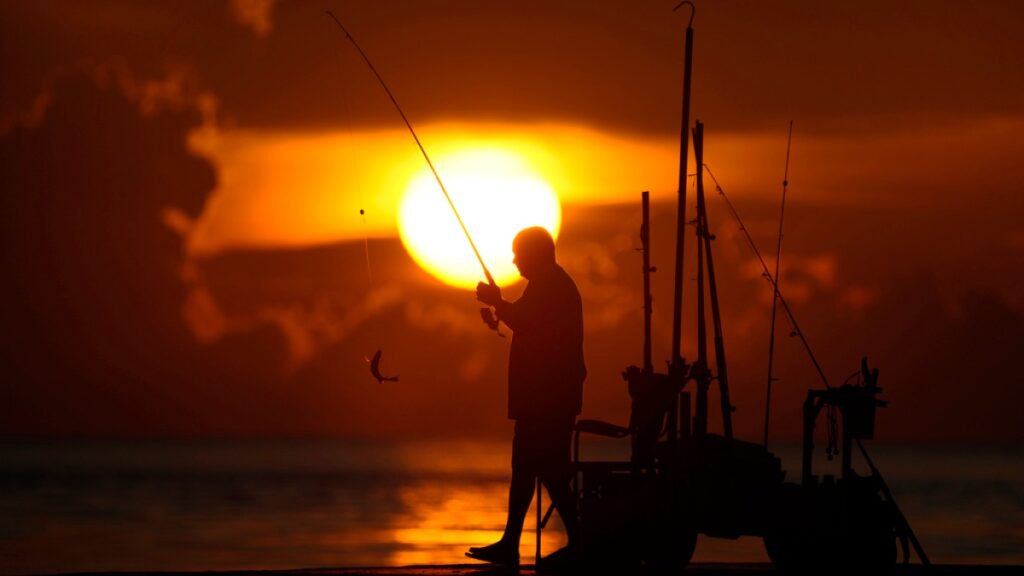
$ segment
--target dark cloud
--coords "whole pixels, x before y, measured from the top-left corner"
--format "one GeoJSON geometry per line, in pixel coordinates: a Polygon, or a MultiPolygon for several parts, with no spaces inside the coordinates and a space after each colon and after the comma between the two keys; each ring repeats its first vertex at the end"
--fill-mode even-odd
{"type": "Polygon", "coordinates": [[[204,121],[192,97],[152,96],[165,82],[143,82],[115,71],[98,75],[67,75],[49,88],[50,102],[36,125],[14,127],[0,139],[3,174],[3,233],[0,263],[9,273],[0,293],[5,321],[2,331],[4,382],[0,434],[6,437],[47,436],[191,437],[336,436],[390,436],[415,432],[464,434],[503,427],[502,350],[473,348],[480,335],[471,295],[442,288],[414,266],[396,240],[292,250],[237,252],[197,261],[188,258],[181,233],[199,213],[216,182],[213,167],[186,149],[187,135],[204,121]],[[379,348],[385,350],[385,369],[402,374],[402,386],[381,386],[371,378],[365,358],[379,348]],[[367,249],[373,261],[373,283],[366,267],[367,249]]]}
{"type": "MultiPolygon", "coordinates": [[[[172,379],[184,369],[172,358],[189,339],[179,318],[183,288],[178,276],[183,256],[181,239],[160,223],[161,212],[170,205],[194,217],[215,180],[211,166],[183,151],[185,130],[199,119],[183,111],[145,119],[114,85],[100,88],[91,78],[73,77],[53,87],[54,99],[37,129],[17,129],[0,140],[4,184],[2,259],[9,280],[3,284],[4,329],[4,368],[13,396],[34,395],[44,403],[36,417],[82,419],[125,412],[132,419],[132,404],[145,384],[155,379],[172,379]]],[[[29,414],[12,414],[16,422],[29,414]]],[[[61,422],[48,422],[60,430],[61,422]]]]}
{"type": "Polygon", "coordinates": [[[280,333],[257,328],[212,346],[200,347],[182,319],[188,291],[183,238],[164,224],[163,215],[171,208],[184,219],[197,216],[216,179],[211,165],[185,150],[185,137],[202,119],[189,102],[170,108],[153,107],[146,90],[132,90],[147,84],[116,77],[69,76],[52,87],[52,101],[37,128],[16,128],[0,140],[3,181],[2,265],[9,279],[2,284],[4,397],[2,435],[190,435],[238,431],[236,414],[269,413],[274,400],[253,408],[246,397],[238,397],[237,383],[266,390],[267,375],[284,362],[280,333]]]}
{"type": "Polygon", "coordinates": [[[152,98],[151,87],[165,84],[138,81],[115,71],[105,75],[67,75],[50,88],[51,101],[35,127],[15,127],[0,139],[4,191],[1,264],[9,273],[0,293],[5,321],[2,333],[4,382],[0,434],[7,437],[44,436],[196,437],[253,436],[390,436],[416,432],[468,434],[504,426],[503,341],[493,337],[492,348],[481,347],[475,308],[469,293],[444,288],[417,269],[396,240],[292,250],[234,252],[199,261],[188,259],[181,232],[199,213],[216,182],[212,166],[186,149],[187,135],[204,121],[190,98],[152,98]],[[401,386],[381,386],[371,378],[365,358],[383,348],[386,370],[402,375],[401,386]],[[368,249],[373,263],[373,283],[365,263],[368,249]],[[177,215],[168,227],[168,208],[177,215]]]}
{"type": "MultiPolygon", "coordinates": [[[[1024,11],[1017,2],[864,2],[843,4],[800,1],[777,3],[751,1],[700,3],[696,21],[694,112],[719,130],[741,131],[777,128],[794,117],[805,132],[868,132],[1022,116],[1024,82],[1015,65],[1024,46],[1020,33],[1024,11]]],[[[687,15],[670,13],[673,3],[531,1],[511,4],[470,2],[363,2],[332,5],[389,82],[413,121],[450,120],[558,121],[579,123],[613,131],[669,135],[678,131],[683,36],[687,15]]],[[[321,129],[356,126],[397,126],[397,120],[372,76],[317,2],[281,2],[243,22],[229,2],[154,2],[138,4],[111,1],[83,5],[54,2],[4,4],[2,62],[7,81],[5,110],[25,110],[53,69],[80,62],[125,59],[137,70],[161,70],[169,61],[194,67],[202,82],[222,99],[226,115],[243,127],[321,129]]]]}

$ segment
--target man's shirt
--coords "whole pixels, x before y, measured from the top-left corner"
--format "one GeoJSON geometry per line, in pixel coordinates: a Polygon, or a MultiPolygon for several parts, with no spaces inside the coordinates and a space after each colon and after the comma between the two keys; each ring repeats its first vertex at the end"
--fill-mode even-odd
{"type": "Polygon", "coordinates": [[[556,264],[530,280],[521,297],[517,301],[498,307],[498,317],[513,330],[508,371],[508,414],[510,419],[541,420],[557,420],[570,419],[581,412],[583,384],[586,374],[583,352],[583,318],[581,297],[573,280],[561,267],[556,264]]]}

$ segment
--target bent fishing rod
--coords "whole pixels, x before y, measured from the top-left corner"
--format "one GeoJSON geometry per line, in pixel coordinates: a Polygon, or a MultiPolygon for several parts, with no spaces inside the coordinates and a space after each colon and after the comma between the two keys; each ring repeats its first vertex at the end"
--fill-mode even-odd
{"type": "Polygon", "coordinates": [[[410,122],[400,106],[397,100],[369,58],[350,33],[332,11],[328,10],[326,14],[335,22],[355,48],[374,75],[403,121],[409,131],[431,171],[439,187],[443,193],[484,273],[488,284],[495,286],[495,282],[453,201],[433,163],[410,122]]]}

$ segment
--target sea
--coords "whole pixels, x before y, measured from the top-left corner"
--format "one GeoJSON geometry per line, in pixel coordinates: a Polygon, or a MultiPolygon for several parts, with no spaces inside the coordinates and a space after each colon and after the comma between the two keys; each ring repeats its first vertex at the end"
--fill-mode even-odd
{"type": "MultiPolygon", "coordinates": [[[[282,569],[466,563],[466,547],[497,541],[505,521],[510,451],[507,439],[489,441],[428,440],[406,441],[143,441],[9,442],[0,444],[0,574],[102,571],[146,571],[282,569]]],[[[869,446],[868,450],[931,559],[935,563],[1024,565],[1024,447],[869,446]]],[[[701,562],[768,562],[760,538],[716,539],[701,536],[693,560],[701,562]]],[[[583,445],[583,459],[605,460],[627,457],[623,442],[601,441],[583,445]]],[[[770,447],[781,458],[792,482],[799,478],[799,446],[781,445],[770,447]]],[[[542,550],[551,552],[565,543],[562,528],[555,520],[543,531],[542,550]]],[[[520,552],[527,563],[534,557],[534,510],[530,510],[520,552]]],[[[832,466],[821,449],[814,455],[823,467],[832,466]]]]}

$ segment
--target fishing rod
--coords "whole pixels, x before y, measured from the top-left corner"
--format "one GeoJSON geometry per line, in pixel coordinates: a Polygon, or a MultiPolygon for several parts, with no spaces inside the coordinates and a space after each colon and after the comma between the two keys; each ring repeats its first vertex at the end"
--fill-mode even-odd
{"type": "Polygon", "coordinates": [[[417,135],[412,125],[403,111],[395,97],[376,68],[354,38],[332,11],[325,11],[342,31],[358,52],[378,81],[384,90],[411,134],[455,216],[472,250],[484,273],[488,284],[495,286],[496,284],[466,226],[432,161],[417,135]]]}
{"type": "Polygon", "coordinates": [[[784,173],[784,178],[782,184],[782,193],[776,251],[775,271],[773,287],[773,296],[770,327],[769,354],[768,362],[766,396],[763,444],[767,449],[769,429],[771,396],[773,377],[773,366],[775,342],[775,329],[778,299],[780,294],[778,287],[780,268],[786,195],[788,186],[788,171],[791,147],[793,123],[790,119],[787,143],[787,148],[784,173]]]}
{"type": "Polygon", "coordinates": [[[711,170],[705,163],[702,167],[712,179],[718,193],[724,200],[731,214],[738,224],[762,268],[762,275],[771,285],[793,329],[793,335],[799,337],[807,353],[819,376],[827,389],[832,388],[821,366],[811,348],[787,302],[778,287],[776,279],[771,273],[750,234],[735,208],[711,170]]]}
{"type": "MultiPolygon", "coordinates": [[[[828,380],[786,301],[778,287],[776,276],[772,276],[754,241],[734,206],[708,166],[704,163],[703,167],[716,185],[716,190],[724,199],[731,214],[738,224],[760,264],[763,271],[763,275],[771,284],[777,300],[781,305],[793,328],[794,335],[798,336],[827,390],[833,389],[828,380]]],[[[931,565],[930,561],[909,523],[897,504],[883,476],[871,458],[861,439],[857,437],[856,444],[885,498],[892,506],[901,529],[905,531],[907,538],[924,565],[931,565]]],[[[850,448],[846,448],[846,456],[848,459],[850,448]]],[[[788,158],[789,154],[787,149],[787,177],[788,175],[788,158]]],[[[787,183],[784,179],[783,187],[784,191],[787,183]]],[[[906,550],[903,557],[908,558],[906,550]]]]}

